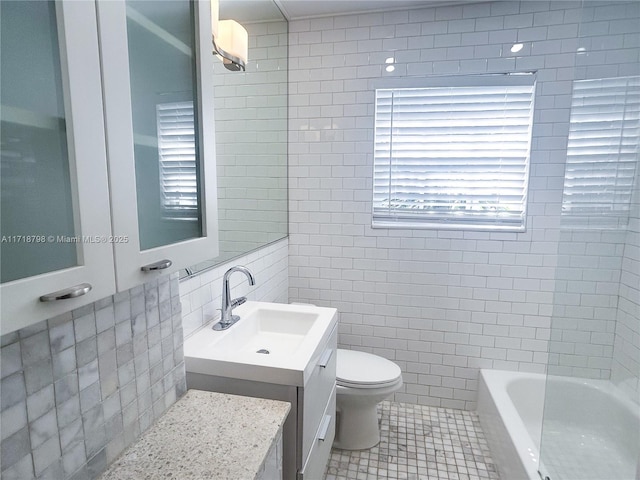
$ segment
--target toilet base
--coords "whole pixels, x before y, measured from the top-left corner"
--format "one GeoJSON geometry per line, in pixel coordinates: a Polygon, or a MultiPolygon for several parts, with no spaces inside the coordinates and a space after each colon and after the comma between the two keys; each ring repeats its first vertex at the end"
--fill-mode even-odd
{"type": "Polygon", "coordinates": [[[360,450],[369,449],[377,445],[380,441],[380,435],[377,411],[377,403],[370,406],[366,406],[361,405],[337,409],[336,428],[336,433],[333,447],[346,450],[360,450]]]}
{"type": "Polygon", "coordinates": [[[336,432],[333,446],[338,449],[351,450],[360,450],[369,449],[377,445],[380,441],[380,431],[378,422],[377,405],[384,400],[400,390],[403,384],[400,368],[392,362],[381,357],[363,352],[358,352],[338,349],[337,372],[344,372],[336,380],[336,432]],[[372,369],[377,372],[372,375],[372,369]]]}

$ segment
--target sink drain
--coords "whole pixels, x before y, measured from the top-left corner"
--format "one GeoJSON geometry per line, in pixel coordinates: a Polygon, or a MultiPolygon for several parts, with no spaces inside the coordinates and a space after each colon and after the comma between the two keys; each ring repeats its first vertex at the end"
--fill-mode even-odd
{"type": "Polygon", "coordinates": [[[256,351],[256,353],[263,354],[270,354],[270,351],[266,349],[260,349],[256,351]]]}

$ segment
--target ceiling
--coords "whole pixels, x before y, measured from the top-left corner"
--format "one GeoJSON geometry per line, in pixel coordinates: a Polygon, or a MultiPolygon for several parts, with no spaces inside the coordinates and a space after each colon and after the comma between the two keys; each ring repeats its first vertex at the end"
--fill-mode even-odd
{"type": "Polygon", "coordinates": [[[387,11],[425,7],[478,3],[484,0],[333,0],[219,0],[220,19],[232,18],[241,23],[245,23],[282,20],[282,14],[290,20],[356,13],[387,11]]]}
{"type": "Polygon", "coordinates": [[[279,7],[271,0],[219,0],[219,5],[220,19],[234,19],[242,24],[246,23],[283,20],[279,7]]]}
{"type": "Polygon", "coordinates": [[[454,1],[436,0],[344,0],[340,1],[334,0],[273,0],[289,20],[353,13],[380,11],[387,11],[400,9],[462,4],[469,3],[479,3],[483,0],[458,0],[454,1]]]}

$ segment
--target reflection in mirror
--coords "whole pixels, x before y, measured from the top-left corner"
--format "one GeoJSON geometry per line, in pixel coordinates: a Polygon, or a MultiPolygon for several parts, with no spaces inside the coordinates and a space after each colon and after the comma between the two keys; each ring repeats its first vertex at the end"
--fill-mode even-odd
{"type": "Polygon", "coordinates": [[[134,139],[140,247],[144,250],[202,236],[202,213],[199,198],[199,157],[195,134],[198,116],[194,101],[196,95],[195,80],[195,30],[192,22],[194,5],[184,0],[153,2],[145,0],[127,0],[127,28],[131,85],[131,98],[134,139]]]}
{"type": "Polygon", "coordinates": [[[573,85],[572,100],[562,207],[563,225],[602,229],[623,228],[628,224],[637,167],[639,146],[638,133],[638,120],[640,116],[640,76],[619,77],[576,80],[573,85]]]}
{"type": "MultiPolygon", "coordinates": [[[[77,233],[74,218],[74,205],[67,140],[67,124],[62,70],[64,64],[59,57],[55,5],[51,2],[5,2],[0,2],[0,53],[2,77],[0,93],[0,190],[2,194],[0,205],[0,229],[4,238],[34,237],[43,232],[58,237],[73,238],[77,233]]],[[[0,279],[3,283],[75,266],[78,262],[77,244],[69,242],[3,242],[0,245],[0,279]]]]}
{"type": "Polygon", "coordinates": [[[245,72],[228,71],[219,60],[215,62],[214,73],[216,160],[217,164],[220,255],[188,269],[182,275],[194,274],[250,252],[287,236],[288,221],[287,210],[287,69],[288,23],[272,0],[254,0],[248,1],[220,0],[220,19],[234,19],[247,29],[249,36],[249,52],[245,72]]]}

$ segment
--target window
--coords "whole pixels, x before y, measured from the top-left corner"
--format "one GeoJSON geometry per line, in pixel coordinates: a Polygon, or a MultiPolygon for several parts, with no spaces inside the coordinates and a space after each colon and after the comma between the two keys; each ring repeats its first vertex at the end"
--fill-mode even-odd
{"type": "Polygon", "coordinates": [[[198,219],[198,194],[196,168],[196,150],[193,101],[158,104],[156,108],[157,120],[157,131],[159,155],[162,204],[165,215],[169,218],[198,219]]]}
{"type": "Polygon", "coordinates": [[[372,222],[374,227],[445,228],[468,228],[523,231],[525,226],[530,144],[535,83],[533,74],[442,77],[415,85],[375,89],[375,131],[373,209],[372,222]]]}
{"type": "Polygon", "coordinates": [[[597,227],[622,226],[627,225],[635,174],[638,161],[638,139],[640,131],[640,77],[634,76],[574,81],[562,207],[563,224],[597,227]]]}

